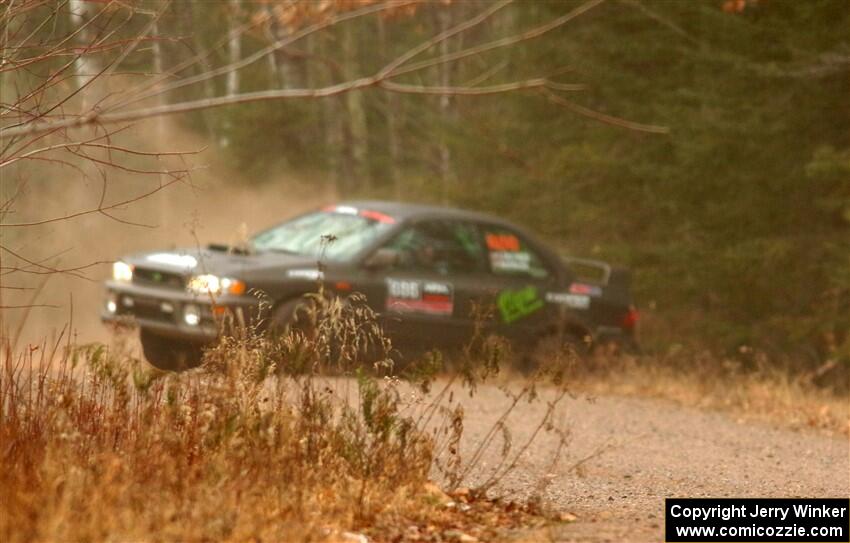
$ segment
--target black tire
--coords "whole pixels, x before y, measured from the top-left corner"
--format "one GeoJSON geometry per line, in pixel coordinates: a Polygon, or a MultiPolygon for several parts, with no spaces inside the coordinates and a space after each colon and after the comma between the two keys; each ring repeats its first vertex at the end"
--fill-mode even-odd
{"type": "Polygon", "coordinates": [[[268,329],[268,333],[274,336],[282,336],[287,334],[290,330],[296,329],[308,336],[315,330],[316,324],[316,319],[315,302],[308,298],[300,297],[288,301],[281,304],[275,308],[270,319],[268,329]]]}
{"type": "Polygon", "coordinates": [[[165,371],[182,371],[196,367],[201,364],[202,351],[200,346],[192,343],[175,340],[156,334],[142,328],[140,335],[143,353],[148,363],[158,369],[165,371]]]}
{"type": "Polygon", "coordinates": [[[315,340],[316,332],[316,320],[315,301],[304,297],[300,297],[280,304],[273,311],[266,332],[272,342],[281,341],[283,355],[277,367],[277,373],[282,374],[302,375],[316,371],[316,364],[321,357],[315,340]]]}

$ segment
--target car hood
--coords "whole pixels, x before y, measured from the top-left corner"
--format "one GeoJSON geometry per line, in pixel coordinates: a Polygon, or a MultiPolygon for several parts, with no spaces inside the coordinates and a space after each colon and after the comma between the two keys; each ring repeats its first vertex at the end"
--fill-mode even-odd
{"type": "Polygon", "coordinates": [[[135,267],[179,274],[187,276],[207,273],[246,280],[267,270],[299,268],[316,269],[318,265],[315,257],[274,252],[239,253],[205,248],[185,248],[162,251],[154,251],[134,254],[122,259],[135,267]]]}

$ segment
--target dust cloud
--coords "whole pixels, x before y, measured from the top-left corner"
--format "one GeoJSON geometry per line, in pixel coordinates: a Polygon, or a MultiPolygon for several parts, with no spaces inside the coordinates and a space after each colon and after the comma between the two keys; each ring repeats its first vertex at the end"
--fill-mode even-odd
{"type": "MultiPolygon", "coordinates": [[[[152,120],[124,132],[114,144],[143,150],[194,151],[181,157],[150,157],[113,153],[113,159],[126,166],[141,169],[191,169],[189,177],[143,199],[109,211],[113,218],[97,212],[33,227],[4,227],[0,235],[0,243],[23,258],[16,257],[7,251],[0,255],[0,289],[2,312],[0,334],[16,342],[17,349],[54,337],[65,327],[69,327],[77,343],[110,340],[110,331],[100,323],[99,315],[103,297],[102,281],[111,273],[111,262],[127,254],[147,250],[204,245],[211,242],[236,243],[250,234],[296,214],[337,199],[327,182],[306,180],[293,175],[278,175],[262,180],[246,179],[226,163],[215,146],[167,121],[152,120]],[[23,259],[54,269],[83,268],[69,273],[52,273],[23,259]],[[9,307],[35,305],[31,309],[9,307]]],[[[14,200],[2,222],[6,224],[36,221],[97,209],[105,180],[93,165],[75,161],[76,168],[51,163],[26,161],[0,172],[0,201],[14,200]]],[[[106,167],[106,204],[121,202],[149,192],[169,180],[165,175],[133,173],[106,167]]]]}

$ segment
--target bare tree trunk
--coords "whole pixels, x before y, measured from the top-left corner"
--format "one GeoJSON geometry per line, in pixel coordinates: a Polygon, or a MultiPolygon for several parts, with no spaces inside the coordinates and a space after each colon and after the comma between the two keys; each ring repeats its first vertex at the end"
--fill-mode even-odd
{"type": "MultiPolygon", "coordinates": [[[[385,110],[387,131],[387,146],[389,157],[388,177],[393,188],[393,195],[396,200],[401,199],[402,193],[399,176],[399,153],[400,149],[398,135],[398,97],[396,93],[386,92],[383,94],[386,98],[385,110]]],[[[384,61],[388,61],[390,48],[387,37],[386,25],[383,17],[377,17],[378,22],[379,42],[384,53],[384,61]]]]}
{"type": "MultiPolygon", "coordinates": [[[[153,40],[151,49],[152,57],[152,61],[154,73],[158,76],[164,73],[162,45],[160,41],[157,21],[154,21],[152,30],[153,40]]],[[[161,144],[165,144],[166,132],[165,117],[157,117],[157,128],[158,140],[161,144]]],[[[165,102],[165,96],[159,93],[156,98],[157,105],[163,105],[165,102]]]]}
{"type": "MultiPolygon", "coordinates": [[[[153,39],[151,48],[153,68],[154,72],[157,76],[163,74],[162,47],[159,38],[158,23],[154,20],[152,29],[153,39]]],[[[157,99],[158,105],[163,103],[163,98],[161,94],[156,97],[157,99]]]]}
{"type": "MultiPolygon", "coordinates": [[[[11,210],[11,200],[13,192],[10,183],[4,182],[3,176],[0,174],[0,223],[6,223],[6,216],[11,210]]],[[[11,77],[6,75],[8,71],[4,70],[0,72],[0,96],[4,97],[4,101],[12,104],[17,103],[20,97],[15,89],[14,91],[12,85],[7,92],[6,85],[7,80],[11,77]],[[8,99],[11,94],[15,94],[14,98],[8,99]]],[[[2,31],[2,42],[0,42],[0,51],[6,51],[10,44],[10,36],[14,34],[11,24],[6,24],[2,31]]],[[[5,311],[0,310],[0,338],[5,338],[7,332],[4,320],[5,311]]],[[[4,274],[0,272],[0,307],[3,307],[3,297],[4,291],[3,286],[4,274]]],[[[0,228],[0,245],[6,245],[6,240],[4,235],[7,231],[3,228],[0,228]]],[[[4,268],[4,256],[3,251],[0,251],[0,269],[4,268]]],[[[16,27],[20,25],[19,22],[16,27]]]]}
{"type": "MultiPolygon", "coordinates": [[[[342,97],[330,97],[322,99],[320,103],[321,111],[323,137],[326,161],[331,183],[338,196],[344,193],[344,185],[347,179],[344,170],[342,151],[343,132],[342,113],[342,97]]],[[[317,74],[323,86],[335,82],[336,78],[333,68],[328,64],[324,64],[317,74]]],[[[316,35],[318,55],[324,56],[328,54],[328,42],[330,38],[328,34],[316,35]]]]}
{"type": "MultiPolygon", "coordinates": [[[[351,182],[360,185],[368,191],[369,185],[368,176],[364,171],[365,160],[368,152],[368,130],[364,102],[363,92],[352,92],[345,95],[345,101],[347,113],[346,148],[346,154],[350,156],[352,177],[351,182]]],[[[345,53],[344,71],[346,80],[354,80],[357,76],[359,46],[356,37],[352,31],[352,25],[346,25],[343,34],[343,46],[345,53]]]]}
{"type": "MultiPolygon", "coordinates": [[[[228,0],[228,15],[229,19],[228,42],[228,62],[232,64],[238,62],[241,58],[241,36],[239,28],[239,16],[241,5],[241,0],[228,0]]],[[[238,94],[240,89],[240,72],[237,70],[232,70],[227,73],[226,84],[226,92],[227,96],[233,96],[238,94]]],[[[219,140],[222,147],[228,146],[230,142],[230,132],[232,128],[231,122],[227,119],[223,128],[223,133],[219,140]]]]}
{"type": "MultiPolygon", "coordinates": [[[[230,20],[228,35],[228,60],[231,64],[239,61],[241,57],[241,37],[239,29],[239,20],[238,16],[240,12],[241,0],[229,0],[229,22],[230,20]]],[[[239,70],[232,70],[227,73],[226,86],[226,92],[229,97],[239,93],[240,85],[239,70]]]]}
{"type": "MultiPolygon", "coordinates": [[[[305,46],[307,51],[307,58],[304,63],[304,71],[303,76],[305,88],[314,88],[321,85],[322,77],[322,63],[315,60],[321,56],[321,50],[319,40],[319,36],[313,35],[306,36],[305,46]]],[[[324,122],[310,124],[309,134],[305,134],[311,145],[324,140],[326,127],[324,122]]],[[[319,101],[309,104],[311,117],[322,119],[326,106],[325,101],[319,101]]]]}
{"type": "MultiPolygon", "coordinates": [[[[270,43],[274,43],[276,40],[274,29],[277,23],[271,10],[267,4],[264,4],[262,8],[264,16],[268,18],[268,23],[263,30],[266,38],[270,43]]],[[[273,53],[266,56],[271,81],[278,82],[278,69],[276,55],[277,54],[273,53]]]]}
{"type": "Polygon", "coordinates": [[[339,119],[338,106],[339,99],[335,97],[322,100],[322,114],[326,160],[329,172],[331,182],[338,194],[340,193],[340,186],[342,182],[340,149],[341,145],[341,123],[339,119]]]}
{"type": "Polygon", "coordinates": [[[307,59],[304,64],[304,82],[306,88],[313,88],[317,86],[316,77],[316,72],[313,66],[317,63],[313,60],[318,56],[316,36],[312,34],[306,37],[305,46],[307,53],[307,59]]]}
{"type": "Polygon", "coordinates": [[[396,199],[400,199],[402,194],[402,189],[400,175],[400,162],[399,123],[398,105],[399,97],[396,93],[387,93],[387,121],[388,147],[390,163],[389,174],[393,187],[393,192],[396,199]]]}
{"type": "MultiPolygon", "coordinates": [[[[190,0],[190,10],[180,10],[182,17],[179,19],[181,24],[181,30],[184,35],[191,35],[194,49],[197,51],[204,51],[205,47],[200,37],[200,33],[193,30],[194,25],[199,19],[197,11],[197,0],[190,0]]],[[[215,131],[213,123],[208,112],[202,112],[201,115],[208,138],[211,140],[215,140],[215,131]]],[[[207,78],[202,83],[203,93],[203,97],[208,98],[213,98],[216,94],[215,86],[212,79],[207,78]]],[[[202,57],[195,65],[196,75],[210,71],[212,67],[206,57],[202,57]]]]}
{"type": "MultiPolygon", "coordinates": [[[[297,88],[297,81],[291,60],[283,48],[276,50],[271,56],[274,60],[279,84],[281,89],[297,88]]],[[[273,19],[270,29],[272,40],[276,42],[287,38],[287,29],[275,19],[273,19]]]]}
{"type": "MultiPolygon", "coordinates": [[[[151,50],[152,56],[152,61],[154,73],[158,76],[164,73],[162,45],[160,39],[157,21],[154,21],[152,29],[153,39],[151,50]]],[[[168,136],[165,117],[161,116],[156,119],[157,142],[166,148],[169,148],[167,140],[168,136]]],[[[169,228],[169,214],[162,196],[159,196],[159,226],[164,229],[169,228]]],[[[162,105],[166,102],[163,94],[158,94],[156,100],[158,105],[162,105]]],[[[164,173],[160,175],[160,184],[164,184],[168,182],[168,176],[164,173]]]]}
{"type": "MultiPolygon", "coordinates": [[[[83,27],[76,36],[76,42],[84,51],[74,59],[74,83],[76,88],[80,89],[87,85],[96,75],[99,71],[99,64],[96,58],[85,49],[92,45],[93,35],[90,27],[83,27]]],[[[71,28],[82,28],[92,15],[92,10],[95,5],[85,0],[68,0],[71,28]]],[[[80,92],[81,110],[86,108],[87,103],[91,102],[90,91],[86,90],[80,92]]]]}
{"type": "MultiPolygon", "coordinates": [[[[448,203],[449,189],[452,178],[451,153],[447,139],[447,131],[450,125],[451,109],[451,99],[447,94],[439,97],[440,124],[439,159],[439,170],[441,182],[441,202],[448,203]]],[[[446,7],[439,7],[437,15],[441,33],[447,31],[451,24],[451,10],[446,7]]],[[[440,86],[449,87],[450,83],[451,63],[444,63],[438,67],[439,71],[440,86]]],[[[444,57],[450,53],[449,40],[443,40],[440,44],[440,55],[444,57]]]]}

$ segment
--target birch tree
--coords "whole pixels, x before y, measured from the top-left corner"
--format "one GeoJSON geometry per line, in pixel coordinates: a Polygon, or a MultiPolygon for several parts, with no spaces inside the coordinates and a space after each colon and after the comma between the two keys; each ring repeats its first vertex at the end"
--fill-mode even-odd
{"type": "MultiPolygon", "coordinates": [[[[92,28],[94,20],[96,4],[83,0],[68,0],[68,7],[69,21],[73,31],[74,41],[77,46],[84,49],[94,44],[94,32],[92,28]]],[[[76,89],[83,90],[96,76],[99,71],[97,57],[93,54],[82,53],[76,56],[73,63],[74,81],[76,89]]],[[[83,100],[83,106],[85,106],[85,98],[88,93],[84,91],[79,94],[83,100]]]]}
{"type": "MultiPolygon", "coordinates": [[[[231,65],[238,63],[241,58],[242,42],[242,33],[240,29],[239,18],[241,11],[241,0],[228,0],[227,10],[228,24],[228,60],[231,65]]],[[[240,72],[237,70],[231,70],[226,75],[226,87],[225,94],[229,97],[234,97],[238,95],[240,90],[240,72]]],[[[226,117],[225,125],[219,140],[222,147],[227,147],[230,143],[229,133],[232,131],[232,123],[228,117],[226,117]]]]}

